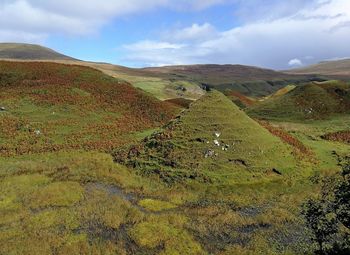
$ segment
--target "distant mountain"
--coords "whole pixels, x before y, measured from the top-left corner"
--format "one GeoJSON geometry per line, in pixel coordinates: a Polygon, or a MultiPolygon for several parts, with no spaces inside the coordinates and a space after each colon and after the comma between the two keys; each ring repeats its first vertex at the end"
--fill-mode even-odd
{"type": "Polygon", "coordinates": [[[32,44],[12,43],[0,43],[0,59],[5,59],[28,60],[74,60],[76,59],[64,55],[57,52],[51,49],[41,46],[32,44]]]}
{"type": "Polygon", "coordinates": [[[250,81],[263,80],[286,79],[290,79],[294,78],[294,76],[268,69],[261,68],[252,66],[236,65],[219,65],[209,64],[207,65],[193,65],[171,66],[160,67],[144,68],[145,71],[155,73],[168,75],[176,77],[177,76],[195,79],[215,85],[219,85],[225,83],[230,83],[234,81],[250,81]]]}
{"type": "Polygon", "coordinates": [[[152,74],[158,76],[169,79],[180,80],[180,79],[189,81],[212,87],[221,91],[230,90],[236,91],[246,96],[260,97],[269,95],[289,84],[299,84],[314,80],[320,80],[316,75],[303,75],[289,74],[273,70],[250,66],[238,65],[211,65],[170,66],[151,68],[147,68],[141,69],[146,73],[152,74]]]}
{"type": "Polygon", "coordinates": [[[316,74],[332,76],[346,76],[350,77],[350,59],[343,59],[345,60],[327,61],[321,62],[321,63],[302,68],[295,69],[287,71],[286,72],[286,73],[291,74],[316,74]]]}

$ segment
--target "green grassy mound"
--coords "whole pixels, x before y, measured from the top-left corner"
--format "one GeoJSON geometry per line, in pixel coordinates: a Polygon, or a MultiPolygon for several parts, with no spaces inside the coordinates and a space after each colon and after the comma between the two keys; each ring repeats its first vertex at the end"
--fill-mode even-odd
{"type": "Polygon", "coordinates": [[[250,116],[259,118],[282,120],[290,120],[288,121],[309,119],[311,120],[328,118],[332,115],[337,114],[350,114],[350,85],[339,81],[329,81],[331,82],[316,83],[314,82],[303,86],[297,87],[289,92],[280,96],[271,97],[260,103],[251,106],[247,111],[250,116]]]}
{"type": "Polygon", "coordinates": [[[213,182],[238,183],[259,181],[261,177],[267,177],[283,175],[292,171],[295,164],[290,148],[250,118],[227,98],[223,94],[214,91],[209,93],[196,102],[180,116],[166,127],[162,132],[155,133],[147,138],[140,144],[125,150],[118,150],[115,154],[116,161],[137,169],[145,175],[157,175],[166,182],[170,183],[194,179],[204,182],[213,182]]]}
{"type": "Polygon", "coordinates": [[[48,63],[33,62],[29,63],[0,62],[0,155],[7,156],[41,152],[56,151],[64,149],[79,149],[107,151],[119,144],[123,144],[128,140],[131,133],[153,128],[163,124],[173,117],[177,109],[174,105],[160,101],[134,88],[129,84],[110,77],[96,70],[87,67],[48,63]]]}

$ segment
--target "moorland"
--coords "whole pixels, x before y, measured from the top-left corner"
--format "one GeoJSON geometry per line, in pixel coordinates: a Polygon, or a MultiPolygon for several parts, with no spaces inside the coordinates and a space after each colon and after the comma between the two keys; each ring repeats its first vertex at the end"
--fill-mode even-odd
{"type": "MultiPolygon", "coordinates": [[[[310,198],[316,199],[323,195],[325,186],[345,169],[350,160],[350,77],[345,73],[323,73],[321,68],[282,72],[252,67],[230,65],[224,66],[211,65],[134,69],[102,63],[94,63],[75,60],[39,46],[0,45],[0,115],[0,254],[266,254],[313,254],[321,251],[303,213],[303,207],[310,198]]],[[[327,63],[329,72],[332,63],[327,63]]],[[[343,232],[349,231],[342,225],[343,232]]]]}

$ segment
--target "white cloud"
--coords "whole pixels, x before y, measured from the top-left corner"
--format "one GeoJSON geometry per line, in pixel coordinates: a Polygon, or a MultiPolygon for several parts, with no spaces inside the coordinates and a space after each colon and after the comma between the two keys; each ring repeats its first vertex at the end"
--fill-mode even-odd
{"type": "Polygon", "coordinates": [[[196,23],[192,25],[192,26],[181,29],[175,29],[164,33],[163,38],[164,38],[170,41],[199,41],[213,39],[216,35],[217,37],[218,33],[215,28],[215,27],[208,23],[205,23],[201,25],[196,23]]]}
{"type": "MultiPolygon", "coordinates": [[[[186,42],[186,46],[168,52],[164,50],[160,52],[154,51],[144,51],[140,48],[136,51],[128,51],[128,60],[130,64],[146,65],[154,62],[157,57],[161,58],[160,63],[169,63],[174,59],[178,62],[190,64],[197,63],[236,63],[282,69],[289,68],[288,62],[296,56],[313,56],[303,58],[302,64],[308,64],[317,62],[337,56],[350,56],[350,50],[348,44],[350,37],[350,27],[346,26],[335,30],[333,28],[350,20],[350,1],[346,0],[315,0],[312,5],[307,5],[289,15],[272,19],[261,19],[247,22],[240,26],[224,31],[216,32],[215,36],[210,36],[214,28],[200,34],[200,40],[193,40],[189,42],[184,35],[183,42],[186,42]]],[[[208,25],[195,25],[173,32],[173,35],[182,34],[186,31],[191,31],[195,28],[212,27],[208,25]]],[[[161,37],[163,42],[174,42],[174,36],[169,36],[169,39],[161,37]]],[[[181,39],[175,42],[181,43],[181,39]]]]}
{"type": "Polygon", "coordinates": [[[1,38],[7,38],[2,41],[7,42],[14,42],[33,43],[37,43],[39,44],[43,42],[47,39],[47,35],[46,34],[34,33],[21,32],[6,30],[0,30],[0,40],[1,42],[1,38]]]}
{"type": "Polygon", "coordinates": [[[183,44],[174,44],[166,42],[148,41],[149,40],[145,41],[142,41],[134,44],[126,45],[125,48],[132,51],[144,51],[163,50],[178,50],[183,48],[187,45],[183,44]]]}
{"type": "Polygon", "coordinates": [[[226,0],[177,0],[179,1],[168,0],[74,0],[0,0],[0,41],[10,40],[16,38],[6,32],[10,30],[14,33],[21,34],[18,39],[31,39],[24,36],[29,33],[35,37],[43,38],[55,34],[86,35],[97,32],[104,25],[113,19],[121,16],[141,12],[145,12],[159,7],[188,10],[200,10],[218,4],[222,3],[226,0]]]}
{"type": "Polygon", "coordinates": [[[289,66],[294,67],[299,67],[303,65],[302,61],[300,59],[294,58],[295,59],[291,59],[288,63],[289,66]]]}

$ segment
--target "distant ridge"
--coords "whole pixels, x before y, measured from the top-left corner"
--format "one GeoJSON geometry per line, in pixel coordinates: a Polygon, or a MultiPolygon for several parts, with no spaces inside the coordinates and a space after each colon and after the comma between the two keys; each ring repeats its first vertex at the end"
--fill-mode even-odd
{"type": "Polygon", "coordinates": [[[305,75],[312,74],[316,74],[332,76],[350,76],[350,59],[343,59],[341,60],[335,60],[323,61],[317,64],[308,66],[306,67],[295,69],[286,71],[285,73],[292,74],[299,74],[305,75]]]}
{"type": "Polygon", "coordinates": [[[111,64],[81,61],[59,53],[43,46],[31,44],[11,43],[0,43],[0,59],[19,61],[44,61],[87,66],[97,69],[115,78],[122,79],[162,100],[182,98],[190,100],[195,100],[203,95],[203,90],[214,88],[226,94],[231,91],[233,94],[238,93],[232,98],[235,100],[237,96],[246,101],[243,105],[252,103],[247,97],[254,99],[268,96],[290,84],[298,85],[312,81],[322,81],[327,80],[327,77],[319,77],[319,75],[301,75],[281,72],[269,69],[252,66],[226,64],[226,65],[209,64],[172,66],[141,68],[130,68],[111,64]]]}
{"type": "Polygon", "coordinates": [[[59,53],[51,49],[38,45],[33,44],[13,43],[0,43],[0,59],[4,59],[27,60],[77,60],[70,57],[59,53]]]}

